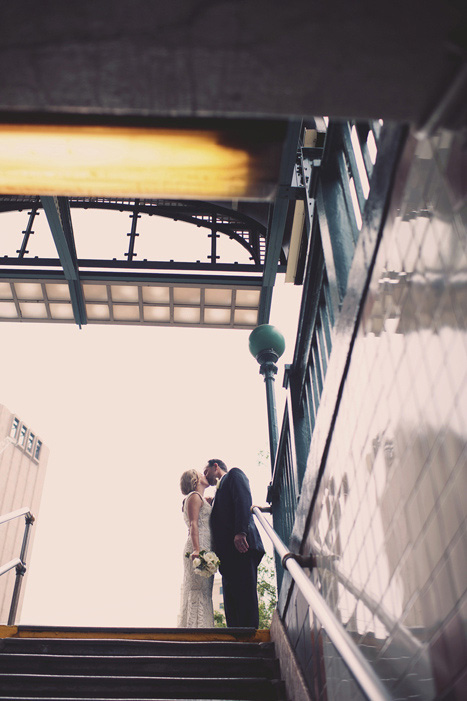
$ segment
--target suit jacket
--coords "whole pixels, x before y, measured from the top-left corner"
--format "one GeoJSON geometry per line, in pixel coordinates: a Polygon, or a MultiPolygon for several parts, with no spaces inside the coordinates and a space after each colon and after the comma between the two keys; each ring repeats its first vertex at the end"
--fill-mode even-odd
{"type": "Polygon", "coordinates": [[[264,553],[264,548],[261,538],[250,511],[252,500],[249,482],[243,471],[238,468],[232,468],[224,476],[217,491],[213,502],[210,522],[214,549],[221,561],[221,571],[232,561],[240,555],[234,545],[234,536],[242,532],[246,534],[250,550],[256,557],[258,564],[264,553]]]}

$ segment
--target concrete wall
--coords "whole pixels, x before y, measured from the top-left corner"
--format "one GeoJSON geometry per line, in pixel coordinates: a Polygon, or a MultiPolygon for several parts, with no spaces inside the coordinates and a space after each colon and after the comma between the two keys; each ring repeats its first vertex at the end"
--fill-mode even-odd
{"type": "MultiPolygon", "coordinates": [[[[0,404],[0,467],[0,515],[5,515],[20,508],[29,507],[34,516],[38,516],[49,451],[43,442],[37,460],[35,456],[38,440],[42,440],[31,427],[21,420],[20,416],[11,412],[4,406],[0,404]],[[17,435],[9,441],[12,430],[12,425],[15,418],[19,419],[17,435]],[[24,445],[22,445],[21,430],[23,424],[27,429],[24,434],[24,445]],[[31,433],[35,434],[32,446],[27,442],[31,433]]],[[[23,516],[0,526],[0,564],[4,564],[20,556],[24,532],[25,520],[23,516]]],[[[7,623],[16,573],[14,569],[0,577],[0,623],[7,623]]],[[[17,615],[18,621],[27,580],[27,572],[23,581],[21,597],[17,615]]],[[[30,556],[34,539],[35,526],[33,524],[28,551],[30,556]]]]}

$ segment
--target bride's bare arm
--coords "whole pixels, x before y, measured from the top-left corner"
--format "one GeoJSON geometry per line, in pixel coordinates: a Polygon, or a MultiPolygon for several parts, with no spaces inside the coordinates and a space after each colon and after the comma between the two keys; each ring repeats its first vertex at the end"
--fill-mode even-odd
{"type": "Polygon", "coordinates": [[[197,497],[194,493],[189,498],[187,504],[187,513],[189,521],[190,535],[192,541],[193,549],[191,556],[192,560],[195,557],[199,556],[199,515],[202,503],[202,499],[197,497]]]}

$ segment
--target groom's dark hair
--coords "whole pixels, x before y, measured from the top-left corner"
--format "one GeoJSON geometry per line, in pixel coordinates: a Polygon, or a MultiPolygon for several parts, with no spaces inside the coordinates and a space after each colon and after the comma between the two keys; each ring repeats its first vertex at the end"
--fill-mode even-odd
{"type": "Polygon", "coordinates": [[[218,459],[210,459],[209,461],[208,459],[208,464],[210,467],[214,465],[215,463],[225,472],[229,471],[226,465],[222,460],[218,459]]]}

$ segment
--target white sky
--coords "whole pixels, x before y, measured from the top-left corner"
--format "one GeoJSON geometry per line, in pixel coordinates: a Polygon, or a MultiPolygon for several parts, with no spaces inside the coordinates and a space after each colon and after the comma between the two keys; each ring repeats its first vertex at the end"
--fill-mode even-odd
{"type": "MultiPolygon", "coordinates": [[[[74,325],[2,323],[1,403],[20,416],[51,449],[33,550],[29,558],[29,576],[20,623],[25,624],[169,627],[176,626],[182,570],[182,554],[186,531],[181,512],[180,475],[186,468],[202,469],[209,457],[220,457],[230,466],[243,467],[250,479],[255,502],[263,504],[270,475],[269,464],[258,466],[258,452],[268,448],[265,388],[258,365],[248,351],[248,331],[143,327],[87,326],[80,330],[74,325]]],[[[287,338],[287,350],[279,365],[276,388],[280,424],[285,391],[282,387],[284,361],[291,363],[298,294],[297,287],[278,285],[270,322],[276,324],[287,338]]]]}

